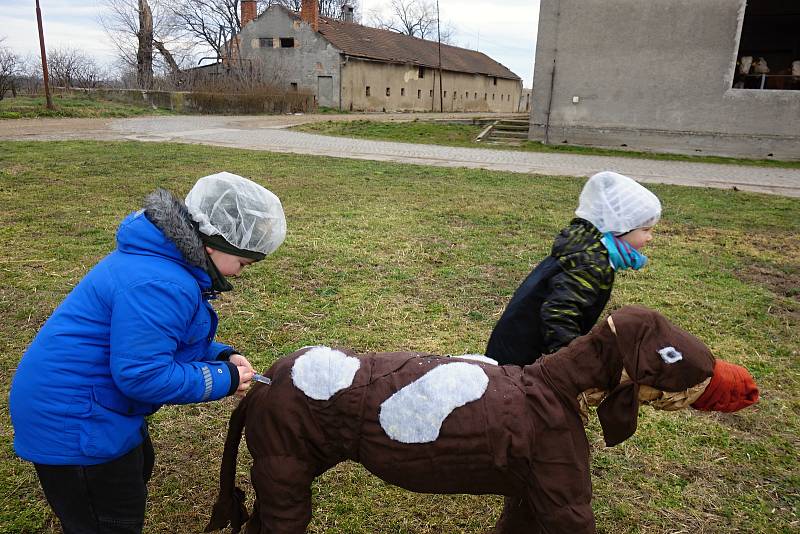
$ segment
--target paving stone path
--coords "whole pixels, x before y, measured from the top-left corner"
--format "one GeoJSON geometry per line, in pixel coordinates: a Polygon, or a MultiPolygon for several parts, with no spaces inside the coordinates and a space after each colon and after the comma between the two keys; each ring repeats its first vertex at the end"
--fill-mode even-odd
{"type": "Polygon", "coordinates": [[[586,177],[601,170],[614,170],[645,182],[745,190],[796,197],[800,197],[800,169],[789,169],[569,154],[543,153],[402,143],[324,136],[291,131],[285,128],[304,122],[327,120],[404,120],[429,118],[427,114],[378,114],[366,115],[251,116],[247,117],[192,116],[149,117],[125,119],[46,119],[18,121],[0,121],[0,139],[54,140],[61,139],[134,140],[149,142],[178,142],[270,151],[451,167],[465,167],[525,173],[586,177]]]}

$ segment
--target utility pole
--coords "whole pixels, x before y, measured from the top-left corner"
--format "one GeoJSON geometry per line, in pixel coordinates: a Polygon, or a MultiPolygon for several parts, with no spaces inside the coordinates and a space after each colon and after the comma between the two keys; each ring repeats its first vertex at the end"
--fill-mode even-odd
{"type": "Polygon", "coordinates": [[[443,90],[442,66],[441,55],[441,44],[440,25],[439,2],[438,0],[436,1],[437,15],[437,29],[438,51],[438,60],[439,80],[440,106],[440,112],[443,112],[443,98],[442,94],[443,90]]]}
{"type": "Polygon", "coordinates": [[[49,110],[55,110],[51,97],[49,85],[49,80],[46,56],[46,49],[44,41],[43,28],[39,0],[36,0],[36,11],[41,54],[43,74],[43,78],[46,100],[46,108],[49,110]]]}

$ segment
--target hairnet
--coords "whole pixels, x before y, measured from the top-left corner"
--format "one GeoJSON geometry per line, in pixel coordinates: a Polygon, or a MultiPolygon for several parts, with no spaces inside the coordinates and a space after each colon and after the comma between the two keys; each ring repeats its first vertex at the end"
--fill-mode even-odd
{"type": "Polygon", "coordinates": [[[277,196],[257,183],[232,173],[223,172],[200,178],[187,195],[185,203],[193,219],[198,223],[200,232],[208,236],[218,235],[235,248],[267,255],[276,250],[284,240],[286,232],[286,221],[281,203],[277,196]]]}
{"type": "Polygon", "coordinates": [[[636,229],[652,226],[661,218],[661,204],[657,196],[629,177],[613,172],[605,171],[593,175],[586,183],[580,195],[578,208],[575,212],[576,216],[586,219],[604,233],[611,232],[617,236],[636,229]]]}

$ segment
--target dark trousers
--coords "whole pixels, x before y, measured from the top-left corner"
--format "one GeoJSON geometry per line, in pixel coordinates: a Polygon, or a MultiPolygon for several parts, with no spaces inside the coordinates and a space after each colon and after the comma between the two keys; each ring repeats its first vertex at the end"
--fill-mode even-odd
{"type": "Polygon", "coordinates": [[[150,437],[146,436],[143,443],[125,455],[107,463],[87,466],[66,466],[34,464],[47,500],[60,521],[65,534],[138,534],[142,532],[147,494],[147,484],[151,476],[154,463],[154,453],[150,437]]]}

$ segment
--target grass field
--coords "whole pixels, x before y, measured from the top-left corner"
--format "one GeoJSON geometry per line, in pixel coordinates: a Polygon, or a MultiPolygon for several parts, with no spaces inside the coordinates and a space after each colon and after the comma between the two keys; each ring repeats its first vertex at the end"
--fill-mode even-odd
{"type": "MultiPolygon", "coordinates": [[[[72,142],[0,142],[0,338],[0,534],[59,532],[40,490],[32,466],[14,457],[7,401],[10,382],[21,354],[47,316],[95,262],[112,249],[117,222],[158,185],[184,195],[199,176],[225,170],[251,177],[280,195],[287,214],[288,236],[281,250],[234,281],[236,290],[215,303],[221,319],[218,337],[238,347],[262,370],[281,355],[310,344],[336,344],[360,350],[416,350],[453,354],[483,351],[490,330],[520,280],[548,253],[553,236],[570,219],[583,181],[578,179],[393,164],[171,144],[72,142]]],[[[800,200],[739,192],[652,185],[665,207],[646,270],[618,275],[610,308],[633,302],[653,307],[707,342],[717,356],[749,367],[761,386],[761,403],[734,415],[641,410],[638,434],[617,447],[605,449],[595,417],[586,431],[593,450],[594,507],[600,532],[629,533],[696,532],[797,532],[800,527],[800,218],[800,200]]],[[[489,531],[500,511],[501,499],[494,496],[436,496],[415,494],[386,485],[355,464],[344,463],[315,481],[312,533],[477,533],[489,531]]],[[[149,421],[157,456],[150,492],[145,533],[200,532],[211,514],[228,417],[236,401],[163,408],[149,421]]],[[[249,457],[240,454],[238,484],[253,497],[248,478],[249,457]]]]}
{"type": "Polygon", "coordinates": [[[328,121],[305,124],[293,127],[295,130],[326,135],[416,143],[478,148],[483,148],[540,152],[570,153],[592,155],[640,158],[675,161],[683,161],[791,168],[800,168],[800,161],[783,161],[763,159],[753,159],[712,156],[698,156],[609,149],[571,145],[545,145],[539,142],[524,141],[518,146],[502,146],[476,142],[475,139],[482,130],[484,126],[423,121],[383,122],[367,120],[354,120],[352,121],[328,121]]]}
{"type": "Polygon", "coordinates": [[[0,119],[36,118],[40,117],[79,118],[118,118],[145,115],[158,115],[171,114],[169,110],[153,109],[149,106],[128,104],[77,94],[56,94],[52,95],[55,110],[47,110],[44,96],[31,97],[27,96],[20,96],[13,98],[9,95],[0,102],[0,119]]]}

